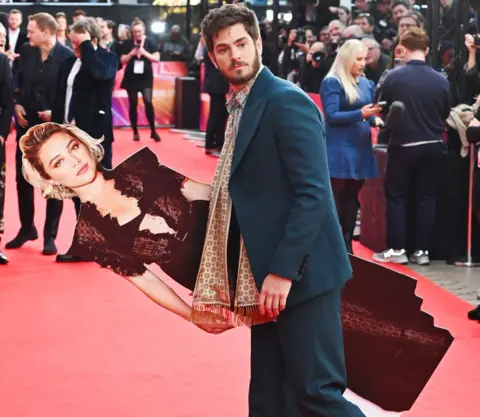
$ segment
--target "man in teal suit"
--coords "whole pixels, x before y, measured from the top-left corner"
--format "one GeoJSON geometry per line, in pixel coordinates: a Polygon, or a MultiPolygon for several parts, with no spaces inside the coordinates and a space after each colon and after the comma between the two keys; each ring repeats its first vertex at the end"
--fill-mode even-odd
{"type": "MultiPolygon", "coordinates": [[[[228,171],[227,193],[231,201],[228,235],[221,238],[217,246],[226,240],[228,272],[238,274],[244,264],[242,245],[247,251],[251,272],[259,292],[258,313],[277,320],[251,327],[251,377],[249,401],[249,417],[358,417],[363,415],[358,407],[343,398],[346,385],[341,316],[341,291],[352,272],[336,212],[329,178],[322,116],[311,99],[292,83],[279,79],[261,65],[262,42],[255,13],[242,5],[231,4],[210,11],[202,24],[202,30],[212,61],[231,85],[233,93],[227,104],[230,113],[225,142],[217,171],[217,177],[228,171]],[[229,151],[229,139],[233,142],[229,151]]],[[[213,195],[221,195],[221,181],[215,180],[213,195]]],[[[213,215],[223,216],[227,205],[222,203],[221,210],[213,215]]],[[[210,246],[207,234],[207,252],[214,253],[215,248],[210,246]]]]}

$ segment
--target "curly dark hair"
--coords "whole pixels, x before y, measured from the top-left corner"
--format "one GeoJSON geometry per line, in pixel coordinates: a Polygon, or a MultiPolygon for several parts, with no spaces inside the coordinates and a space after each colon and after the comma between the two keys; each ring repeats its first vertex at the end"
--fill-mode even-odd
{"type": "Polygon", "coordinates": [[[244,25],[245,29],[251,38],[255,41],[260,37],[260,30],[258,20],[254,12],[244,5],[239,3],[234,4],[226,4],[218,8],[210,10],[202,22],[201,27],[201,31],[207,46],[209,52],[213,52],[213,40],[220,30],[227,28],[240,23],[244,25]]]}

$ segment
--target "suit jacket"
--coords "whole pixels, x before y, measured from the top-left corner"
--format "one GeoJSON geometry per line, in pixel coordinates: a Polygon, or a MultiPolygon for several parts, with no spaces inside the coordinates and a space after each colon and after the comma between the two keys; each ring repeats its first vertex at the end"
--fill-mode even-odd
{"type": "Polygon", "coordinates": [[[209,58],[207,48],[205,47],[203,58],[205,72],[204,74],[203,89],[205,93],[216,94],[223,95],[229,93],[229,84],[226,80],[220,73],[209,58]]]}
{"type": "MultiPolygon", "coordinates": [[[[19,69],[16,76],[18,90],[17,97],[17,103],[27,109],[29,100],[31,96],[31,91],[34,73],[39,52],[39,48],[30,46],[28,42],[20,48],[19,69]]],[[[52,56],[51,68],[46,87],[47,95],[47,103],[53,105],[56,89],[57,89],[58,73],[61,63],[73,55],[73,51],[69,48],[64,46],[57,41],[52,56]]]]}
{"type": "MultiPolygon", "coordinates": [[[[70,114],[77,126],[95,138],[105,137],[105,141],[113,141],[112,110],[112,94],[119,60],[116,54],[99,47],[95,50],[90,41],[85,41],[80,46],[82,61],[81,67],[74,81],[70,109],[70,114]]],[[[58,85],[52,110],[52,121],[58,123],[65,123],[65,105],[67,89],[67,79],[76,60],[76,56],[70,56],[60,67],[58,78],[58,85]]]]}
{"type": "MultiPolygon", "coordinates": [[[[28,38],[25,32],[20,31],[14,51],[15,53],[20,54],[21,49],[24,44],[28,42],[28,38]]],[[[13,74],[17,74],[15,73],[18,72],[19,68],[19,60],[18,58],[13,62],[12,69],[13,74]]],[[[7,28],[7,40],[6,49],[4,50],[8,51],[9,47],[9,43],[8,30],[7,28]]]]}
{"type": "Polygon", "coordinates": [[[13,79],[8,57],[4,54],[0,54],[0,136],[6,139],[9,133],[13,115],[14,95],[14,90],[13,79]]]}
{"type": "Polygon", "coordinates": [[[324,124],[320,111],[308,95],[292,83],[276,77],[267,68],[263,68],[251,90],[246,103],[235,142],[229,188],[236,216],[257,285],[260,290],[266,276],[271,273],[290,279],[294,282],[288,299],[288,307],[297,304],[344,284],[353,275],[336,211],[328,168],[324,124]]]}

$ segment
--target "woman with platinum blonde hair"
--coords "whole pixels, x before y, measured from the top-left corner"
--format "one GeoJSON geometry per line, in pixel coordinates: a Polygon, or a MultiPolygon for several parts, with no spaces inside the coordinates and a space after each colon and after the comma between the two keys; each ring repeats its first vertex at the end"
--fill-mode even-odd
{"type": "Polygon", "coordinates": [[[363,72],[365,67],[368,50],[360,40],[348,40],[340,48],[330,71],[322,82],[320,90],[326,121],[326,135],[328,162],[331,179],[337,210],[347,249],[352,254],[352,240],[359,206],[358,195],[366,179],[376,177],[378,170],[373,150],[370,126],[381,126],[384,122],[377,116],[383,108],[377,104],[373,104],[375,89],[375,84],[365,78],[363,72]]]}
{"type": "MultiPolygon", "coordinates": [[[[67,253],[87,261],[94,261],[128,280],[157,304],[187,320],[191,320],[191,307],[146,266],[156,263],[171,278],[189,290],[194,291],[203,246],[211,190],[210,186],[193,181],[159,163],[155,154],[146,147],[130,156],[113,169],[108,170],[100,165],[103,155],[102,140],[96,140],[76,127],[51,123],[45,123],[31,127],[20,140],[19,146],[23,154],[23,169],[26,180],[35,187],[40,189],[46,198],[64,199],[78,196],[81,202],[81,209],[71,247],[67,253]]],[[[209,324],[196,324],[209,333],[218,333],[232,327],[224,324],[221,318],[213,314],[209,324]]]]}

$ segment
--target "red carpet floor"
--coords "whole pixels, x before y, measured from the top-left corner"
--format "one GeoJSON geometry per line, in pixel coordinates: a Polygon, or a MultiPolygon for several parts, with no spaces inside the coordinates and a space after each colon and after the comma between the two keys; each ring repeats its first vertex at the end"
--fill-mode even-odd
{"type": "MultiPolygon", "coordinates": [[[[40,239],[18,250],[6,252],[11,261],[8,266],[0,268],[0,417],[247,417],[249,334],[246,329],[238,329],[219,336],[210,336],[157,307],[125,281],[93,264],[56,265],[53,258],[40,255],[42,243],[40,239]]],[[[419,280],[418,293],[425,300],[424,309],[436,317],[437,325],[448,328],[456,338],[449,352],[412,410],[401,415],[412,417],[476,417],[480,409],[480,326],[468,322],[465,318],[469,305],[405,268],[401,269],[419,280]]],[[[153,143],[144,130],[140,144],[132,142],[129,131],[117,131],[114,152],[115,164],[143,145],[155,151],[163,163],[201,181],[211,181],[216,159],[205,156],[202,149],[183,139],[181,135],[162,130],[162,143],[153,143]]],[[[9,139],[7,155],[6,241],[14,236],[19,226],[14,177],[14,141],[9,139]]],[[[57,242],[61,252],[67,249],[71,239],[75,219],[73,206],[69,201],[65,206],[57,242]]],[[[39,195],[37,199],[36,225],[41,235],[46,204],[39,195]]],[[[356,246],[357,253],[368,258],[372,256],[367,249],[356,246]]]]}

